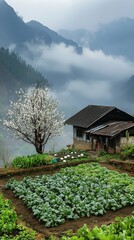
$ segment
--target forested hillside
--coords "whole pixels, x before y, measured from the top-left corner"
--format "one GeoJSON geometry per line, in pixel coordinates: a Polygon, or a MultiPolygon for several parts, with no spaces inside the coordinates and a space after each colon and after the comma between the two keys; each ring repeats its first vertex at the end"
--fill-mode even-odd
{"type": "Polygon", "coordinates": [[[21,59],[21,57],[13,52],[9,52],[9,50],[8,49],[0,48],[0,112],[4,110],[9,103],[9,99],[14,99],[14,94],[16,89],[30,87],[33,83],[40,82],[44,83],[45,84],[47,82],[43,76],[33,68],[29,65],[27,65],[25,61],[21,59]]]}

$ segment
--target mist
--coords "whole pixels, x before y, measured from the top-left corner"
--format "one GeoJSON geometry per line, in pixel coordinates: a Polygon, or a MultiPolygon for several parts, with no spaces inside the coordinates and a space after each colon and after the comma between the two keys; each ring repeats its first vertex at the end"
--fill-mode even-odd
{"type": "MultiPolygon", "coordinates": [[[[133,75],[134,71],[134,63],[126,59],[122,56],[118,57],[115,57],[111,55],[106,55],[101,51],[91,51],[90,49],[84,48],[82,54],[77,54],[73,47],[67,47],[63,44],[57,45],[55,44],[50,47],[43,44],[31,44],[27,43],[25,46],[25,51],[21,54],[24,59],[36,69],[40,71],[45,77],[47,79],[53,95],[54,96],[59,99],[60,105],[67,117],[89,104],[108,105],[114,105],[119,107],[124,108],[125,99],[121,100],[121,92],[123,84],[133,75]]],[[[129,111],[129,107],[126,106],[124,110],[129,111]]]]}

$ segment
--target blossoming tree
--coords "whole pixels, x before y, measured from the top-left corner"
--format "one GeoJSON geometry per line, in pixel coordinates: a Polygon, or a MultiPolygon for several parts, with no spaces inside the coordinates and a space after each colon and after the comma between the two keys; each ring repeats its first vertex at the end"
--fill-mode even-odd
{"type": "Polygon", "coordinates": [[[62,131],[64,123],[64,118],[63,113],[58,111],[57,106],[58,108],[58,101],[52,98],[49,94],[49,90],[47,87],[43,87],[36,85],[28,92],[21,90],[17,92],[18,98],[17,102],[12,102],[8,111],[6,118],[3,122],[5,126],[13,131],[14,136],[31,144],[33,144],[37,152],[41,154],[44,152],[45,145],[49,139],[57,135],[60,135],[62,131]]]}

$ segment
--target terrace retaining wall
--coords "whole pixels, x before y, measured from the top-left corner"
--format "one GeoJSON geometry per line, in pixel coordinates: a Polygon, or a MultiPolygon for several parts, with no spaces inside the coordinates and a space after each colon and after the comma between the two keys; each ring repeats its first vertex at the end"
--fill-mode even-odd
{"type": "Polygon", "coordinates": [[[109,159],[109,163],[114,165],[119,168],[123,170],[125,170],[129,172],[133,172],[134,174],[134,161],[125,160],[125,161],[111,159],[110,161],[109,159]]]}

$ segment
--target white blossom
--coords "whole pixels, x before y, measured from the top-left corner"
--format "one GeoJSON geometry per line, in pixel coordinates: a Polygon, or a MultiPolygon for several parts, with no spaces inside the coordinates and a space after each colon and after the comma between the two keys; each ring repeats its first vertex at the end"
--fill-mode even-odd
{"type": "Polygon", "coordinates": [[[34,145],[38,153],[42,153],[45,145],[49,139],[57,135],[61,134],[64,124],[64,117],[63,113],[59,112],[57,109],[58,105],[58,101],[49,96],[49,91],[47,87],[42,88],[37,85],[30,90],[31,91],[25,92],[21,89],[17,92],[18,97],[18,101],[10,103],[10,108],[7,113],[7,118],[3,122],[4,125],[10,129],[13,130],[14,136],[25,141],[34,145]]]}

